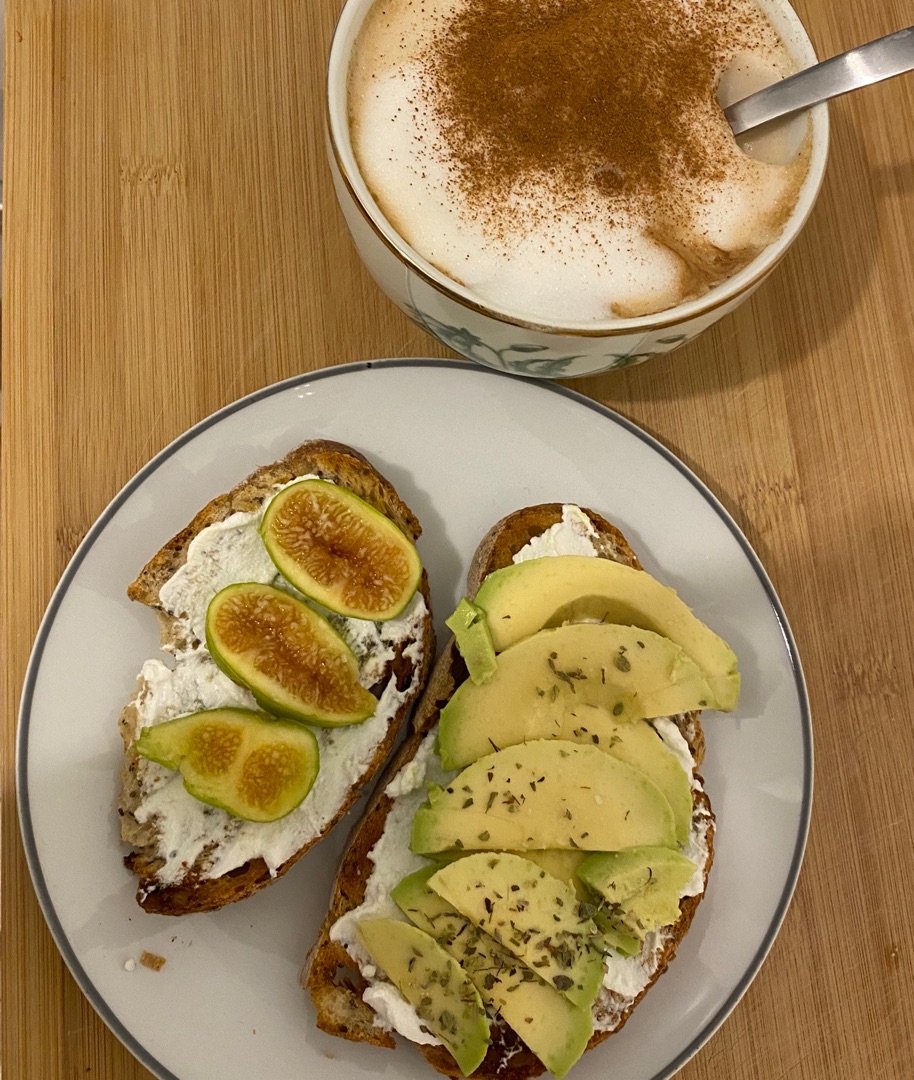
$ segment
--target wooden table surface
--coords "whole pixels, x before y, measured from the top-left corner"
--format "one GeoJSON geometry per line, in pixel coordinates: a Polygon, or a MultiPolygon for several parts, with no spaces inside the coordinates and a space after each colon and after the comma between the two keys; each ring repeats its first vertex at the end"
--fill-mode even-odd
{"type": "MultiPolygon", "coordinates": [[[[383,298],[358,261],[334,201],[322,144],[323,64],[340,0],[7,0],[2,413],[2,597],[3,631],[2,1065],[4,1080],[130,1080],[149,1076],[105,1028],[66,971],[39,912],[24,860],[15,805],[14,740],[19,695],[33,636],[55,584],[80,540],[114,494],[154,453],[196,421],[250,391],[303,371],[376,356],[448,356],[383,298]]],[[[732,1017],[680,1074],[688,1080],[908,1080],[914,1073],[914,816],[911,799],[914,738],[914,81],[912,75],[840,100],[832,106],[832,156],[820,202],[790,256],[747,305],[681,351],[633,369],[575,382],[574,388],[614,408],[660,438],[715,490],[761,556],[788,613],[803,659],[814,716],[816,779],[812,828],[796,896],[769,958],[732,1017]]],[[[797,6],[822,56],[910,24],[911,4],[902,0],[803,0],[797,6]]]]}

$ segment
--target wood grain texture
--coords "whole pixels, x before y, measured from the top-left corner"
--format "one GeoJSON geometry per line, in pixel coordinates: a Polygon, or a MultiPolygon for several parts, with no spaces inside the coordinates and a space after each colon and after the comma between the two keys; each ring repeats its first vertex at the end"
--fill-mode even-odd
{"type": "MultiPolygon", "coordinates": [[[[2,1068],[5,1080],[149,1080],[96,1016],[64,968],[39,911],[21,852],[14,789],[15,717],[27,659],[42,612],[69,557],[99,512],[137,469],[186,427],[249,391],[296,373],[365,357],[451,355],[422,334],[379,293],[354,253],[334,200],[323,153],[323,65],[340,0],[29,0],[7,0],[2,443],[2,1068]]],[[[832,105],[832,157],[821,199],[803,235],[777,272],[743,308],[683,350],[645,365],[573,384],[653,432],[710,484],[754,544],[780,594],[800,646],[814,712],[817,781],[811,838],[796,897],[769,959],[734,1014],[682,1073],[685,1080],[909,1080],[914,1062],[913,814],[909,795],[914,739],[914,76],[844,98],[832,105]]],[[[911,5],[901,0],[804,0],[796,5],[823,56],[911,23],[911,5]]]]}

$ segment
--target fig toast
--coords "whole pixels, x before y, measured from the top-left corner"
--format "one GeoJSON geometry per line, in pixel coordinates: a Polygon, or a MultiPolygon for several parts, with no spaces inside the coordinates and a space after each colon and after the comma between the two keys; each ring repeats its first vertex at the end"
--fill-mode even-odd
{"type": "MultiPolygon", "coordinates": [[[[421,786],[421,779],[440,779],[426,772],[442,712],[468,677],[468,669],[453,637],[442,649],[413,717],[411,733],[383,773],[362,816],[353,829],[341,859],[326,918],[303,967],[302,984],[312,998],[318,1027],[334,1036],[395,1048],[398,1025],[376,1012],[374,968],[354,943],[353,927],[363,911],[375,915],[382,886],[377,868],[397,860],[388,838],[410,810],[403,792],[421,786]],[[417,767],[420,783],[403,783],[417,767]]],[[[698,771],[704,754],[704,738],[697,708],[658,720],[688,763],[692,834],[700,840],[693,888],[679,900],[676,919],[648,936],[639,954],[631,960],[641,965],[643,978],[635,989],[602,988],[592,1006],[592,1032],[585,1044],[590,1050],[620,1028],[672,960],[691,923],[704,892],[713,859],[714,817],[698,771]]],[[[569,508],[558,504],[541,504],[516,511],[494,525],[479,544],[468,571],[467,596],[473,598],[488,575],[513,565],[516,556],[558,528],[569,508]]],[[[475,1077],[521,1080],[543,1074],[547,1067],[491,1007],[491,1042],[480,1065],[470,1074],[475,1077]]],[[[621,532],[593,510],[572,507],[585,522],[591,555],[641,571],[641,563],[621,532]]],[[[455,1078],[463,1075],[451,1053],[434,1038],[418,1037],[421,1052],[438,1072],[455,1078]]],[[[401,861],[401,866],[385,875],[407,874],[418,865],[414,855],[401,861]]]]}
{"type": "Polygon", "coordinates": [[[200,802],[185,790],[181,775],[137,754],[135,745],[142,729],[196,710],[257,709],[261,702],[218,667],[207,646],[206,612],[213,595],[230,585],[251,580],[277,584],[292,594],[265,550],[259,527],[270,499],[300,479],[315,478],[346,489],[394,524],[412,545],[420,535],[420,523],[392,485],[361,453],[336,441],[314,440],[301,444],[280,460],[258,469],[231,490],[214,498],[175,536],[152,557],[127,590],[129,597],[155,610],[161,626],[161,646],[168,660],[150,659],[142,667],[136,691],[118,719],[125,750],[119,805],[122,840],[132,847],[124,863],[138,877],[137,902],[148,912],[177,915],[213,910],[242,899],[279,878],[340,820],[385,762],[430,673],[435,645],[428,580],[423,569],[412,600],[398,617],[383,623],[322,613],[358,661],[358,682],[378,700],[373,716],[358,724],[313,728],[320,746],[320,771],[303,803],[280,820],[268,823],[241,820],[217,806],[200,802]]]}

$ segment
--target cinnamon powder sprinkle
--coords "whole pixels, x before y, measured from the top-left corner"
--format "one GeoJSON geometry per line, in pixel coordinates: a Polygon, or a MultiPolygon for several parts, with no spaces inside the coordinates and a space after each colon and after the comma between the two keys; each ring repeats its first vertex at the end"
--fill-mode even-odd
{"type": "Polygon", "coordinates": [[[473,0],[458,11],[424,54],[424,92],[435,105],[456,184],[475,212],[484,215],[491,203],[506,200],[526,178],[545,179],[563,204],[572,207],[583,190],[626,199],[628,206],[650,218],[675,216],[675,196],[670,187],[671,170],[690,186],[725,180],[725,168],[710,153],[700,125],[689,124],[690,115],[713,100],[721,67],[736,38],[751,44],[752,26],[730,0],[505,0],[473,0]]]}

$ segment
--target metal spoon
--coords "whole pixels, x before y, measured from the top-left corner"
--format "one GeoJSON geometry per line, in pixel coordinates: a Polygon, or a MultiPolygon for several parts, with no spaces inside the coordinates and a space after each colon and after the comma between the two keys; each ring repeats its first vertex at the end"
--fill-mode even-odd
{"type": "Polygon", "coordinates": [[[769,121],[790,115],[850,91],[906,72],[914,69],[914,27],[908,27],[833,57],[784,79],[726,107],[724,112],[735,136],[769,121]]]}

